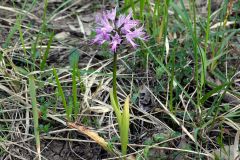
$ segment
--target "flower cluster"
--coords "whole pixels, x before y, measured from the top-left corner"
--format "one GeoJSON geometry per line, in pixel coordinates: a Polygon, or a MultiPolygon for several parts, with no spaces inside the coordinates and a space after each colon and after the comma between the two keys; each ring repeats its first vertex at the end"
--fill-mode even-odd
{"type": "Polygon", "coordinates": [[[93,41],[93,43],[103,44],[103,43],[107,42],[110,44],[112,52],[116,52],[118,46],[125,41],[126,42],[130,43],[135,49],[137,45],[135,42],[135,39],[138,38],[143,40],[147,39],[144,31],[143,30],[143,26],[139,27],[138,27],[140,23],[136,20],[133,20],[132,15],[130,12],[127,16],[123,15],[116,16],[116,8],[109,11],[103,12],[103,14],[97,16],[96,19],[97,26],[96,29],[96,36],[93,41]]]}

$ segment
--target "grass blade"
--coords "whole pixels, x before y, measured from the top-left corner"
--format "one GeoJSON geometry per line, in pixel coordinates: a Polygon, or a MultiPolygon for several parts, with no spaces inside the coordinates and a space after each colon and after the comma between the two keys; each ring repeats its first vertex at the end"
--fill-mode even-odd
{"type": "Polygon", "coordinates": [[[53,40],[54,34],[53,32],[50,36],[50,38],[48,42],[48,44],[43,56],[40,66],[40,70],[43,71],[46,65],[46,61],[48,57],[50,48],[53,40]]]}
{"type": "Polygon", "coordinates": [[[72,90],[73,100],[74,114],[74,118],[77,119],[77,116],[79,112],[79,106],[80,108],[77,96],[77,86],[76,77],[76,73],[77,67],[74,67],[72,73],[72,90]]]}
{"type": "Polygon", "coordinates": [[[210,97],[214,94],[217,93],[222,90],[231,83],[228,82],[226,83],[225,83],[221,85],[216,87],[207,93],[202,97],[200,101],[202,105],[209,97],[210,97]]]}
{"type": "Polygon", "coordinates": [[[38,112],[36,97],[36,88],[34,80],[34,78],[31,74],[31,76],[29,76],[29,89],[30,89],[29,91],[31,99],[32,107],[33,116],[34,124],[34,131],[35,135],[36,147],[38,155],[38,159],[41,160],[41,156],[40,143],[40,135],[39,131],[38,112]]]}
{"type": "Polygon", "coordinates": [[[68,117],[66,117],[69,122],[71,120],[71,116],[69,112],[69,110],[72,110],[68,108],[67,105],[67,104],[63,90],[58,77],[57,73],[55,68],[53,68],[53,73],[55,77],[58,89],[59,94],[62,100],[63,106],[65,109],[67,115],[66,116],[68,117]]]}

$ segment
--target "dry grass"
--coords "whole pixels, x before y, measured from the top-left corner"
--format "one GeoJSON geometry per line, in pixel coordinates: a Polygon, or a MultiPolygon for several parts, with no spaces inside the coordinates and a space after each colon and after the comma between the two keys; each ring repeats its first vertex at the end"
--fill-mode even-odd
{"type": "MultiPolygon", "coordinates": [[[[94,16],[103,8],[110,8],[114,7],[114,2],[80,0],[72,1],[48,0],[46,26],[42,26],[44,22],[43,18],[44,2],[37,1],[31,9],[31,3],[27,0],[25,9],[21,9],[23,1],[15,1],[15,3],[3,0],[0,6],[0,120],[0,160],[21,159],[34,159],[37,155],[35,145],[35,140],[33,128],[32,107],[29,93],[28,76],[33,74],[35,79],[39,112],[41,147],[41,159],[59,159],[120,159],[120,148],[118,128],[110,101],[109,92],[112,87],[112,57],[106,54],[106,48],[89,44],[92,34],[92,27],[94,23],[94,16]],[[59,79],[69,106],[72,94],[72,71],[69,60],[74,48],[79,55],[79,66],[81,73],[81,81],[77,82],[80,113],[71,125],[66,120],[66,115],[57,91],[57,85],[52,72],[52,65],[56,68],[59,79]],[[54,41],[50,46],[49,55],[47,61],[47,66],[42,72],[40,69],[41,57],[48,47],[48,42],[51,32],[55,33],[54,41]],[[33,59],[34,45],[37,51],[35,62],[33,59]],[[82,84],[85,88],[84,92],[80,89],[82,84]],[[35,44],[37,38],[39,42],[35,44]]],[[[169,75],[165,72],[158,79],[159,72],[165,69],[157,66],[157,61],[148,53],[149,49],[155,53],[159,53],[158,58],[161,59],[160,54],[161,47],[166,46],[166,44],[149,43],[147,48],[142,47],[136,51],[125,47],[118,56],[118,98],[122,105],[127,96],[131,94],[129,150],[128,159],[168,159],[213,159],[215,154],[219,154],[221,148],[231,148],[233,157],[239,156],[238,149],[240,124],[239,126],[240,93],[239,42],[239,32],[236,32],[228,41],[223,54],[228,57],[220,56],[219,63],[224,64],[219,66],[219,70],[213,72],[209,71],[204,95],[217,87],[209,83],[220,85],[224,84],[221,76],[226,75],[231,83],[230,87],[224,86],[209,96],[201,108],[195,108],[197,89],[193,78],[187,73],[181,73],[188,76],[188,83],[179,80],[182,86],[180,90],[174,82],[174,86],[181,91],[175,93],[177,98],[174,104],[175,113],[169,109],[170,86],[169,75]],[[144,66],[143,62],[147,62],[147,67],[144,66]],[[145,52],[149,56],[144,58],[145,52]]],[[[193,68],[193,57],[187,53],[185,44],[188,43],[188,33],[172,33],[169,28],[169,42],[177,37],[179,41],[178,51],[184,50],[187,61],[182,68],[193,68]]],[[[180,18],[173,14],[169,20],[169,27],[176,23],[182,26],[180,18]]],[[[216,32],[222,21],[215,21],[211,25],[212,32],[216,32]]],[[[171,45],[168,59],[167,55],[162,61],[166,66],[170,65],[171,45]]],[[[221,47],[220,41],[213,44],[221,47]]],[[[184,71],[180,68],[175,71],[179,73],[184,71]]],[[[230,28],[232,23],[225,22],[230,28]]],[[[208,51],[217,49],[209,47],[208,51]]]]}

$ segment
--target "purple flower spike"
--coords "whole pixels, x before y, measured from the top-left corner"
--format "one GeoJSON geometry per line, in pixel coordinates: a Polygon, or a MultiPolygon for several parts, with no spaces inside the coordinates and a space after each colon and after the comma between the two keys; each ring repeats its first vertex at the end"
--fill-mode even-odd
{"type": "Polygon", "coordinates": [[[146,35],[144,31],[143,30],[143,26],[139,27],[140,22],[136,20],[133,20],[131,11],[127,16],[126,16],[122,14],[117,17],[116,14],[116,8],[115,8],[110,11],[103,12],[103,14],[97,16],[96,19],[96,25],[97,23],[96,32],[96,36],[93,41],[93,43],[95,43],[102,44],[106,42],[110,45],[111,49],[112,52],[116,53],[117,49],[123,42],[127,42],[130,43],[135,49],[138,45],[135,43],[135,39],[147,40],[146,39],[146,35]]]}

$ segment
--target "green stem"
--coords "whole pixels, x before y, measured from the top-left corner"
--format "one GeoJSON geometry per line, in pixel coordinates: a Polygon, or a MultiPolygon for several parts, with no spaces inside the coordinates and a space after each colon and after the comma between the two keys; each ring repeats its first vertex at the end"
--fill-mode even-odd
{"type": "Polygon", "coordinates": [[[117,105],[118,105],[117,92],[117,74],[116,76],[117,70],[117,53],[114,53],[113,66],[113,93],[114,99],[117,105]]]}

